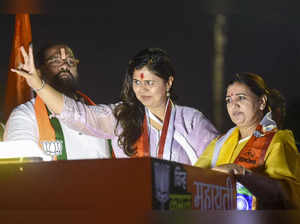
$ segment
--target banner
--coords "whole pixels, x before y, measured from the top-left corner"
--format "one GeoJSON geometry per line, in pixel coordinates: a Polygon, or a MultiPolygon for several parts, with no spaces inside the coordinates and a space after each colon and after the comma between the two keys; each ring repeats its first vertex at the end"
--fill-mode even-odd
{"type": "Polygon", "coordinates": [[[19,76],[15,73],[10,71],[11,68],[18,68],[19,63],[23,63],[23,59],[19,48],[23,45],[28,52],[28,47],[32,40],[30,18],[29,14],[16,14],[15,19],[15,28],[11,51],[8,75],[6,86],[5,96],[4,113],[4,119],[6,122],[12,110],[17,106],[31,99],[32,95],[30,87],[27,85],[26,81],[23,77],[19,76]]]}

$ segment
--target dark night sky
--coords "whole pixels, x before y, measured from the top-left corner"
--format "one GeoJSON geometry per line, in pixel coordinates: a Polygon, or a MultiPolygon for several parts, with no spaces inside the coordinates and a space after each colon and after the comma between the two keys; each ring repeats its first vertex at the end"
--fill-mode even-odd
{"type": "MultiPolygon", "coordinates": [[[[37,45],[50,40],[63,41],[71,45],[80,61],[79,69],[82,90],[98,103],[112,103],[118,100],[122,78],[122,73],[129,59],[140,50],[147,47],[159,47],[168,51],[172,58],[177,72],[176,76],[175,87],[180,98],[178,103],[200,109],[208,118],[212,118],[213,107],[212,102],[211,79],[213,51],[213,32],[214,12],[219,11],[225,11],[228,15],[227,33],[228,39],[226,49],[225,70],[225,79],[229,80],[234,72],[249,71],[260,74],[264,77],[269,86],[280,90],[287,99],[288,107],[288,115],[287,126],[295,131],[298,139],[300,138],[296,130],[296,126],[300,130],[300,119],[296,116],[300,110],[300,102],[299,83],[300,67],[298,62],[300,58],[300,35],[299,24],[300,18],[295,10],[300,7],[290,0],[283,1],[226,1],[232,5],[221,5],[224,1],[212,0],[208,1],[161,1],[112,1],[102,2],[89,0],[81,1],[80,5],[61,0],[47,9],[47,13],[31,15],[33,42],[37,45]]],[[[14,24],[14,16],[3,12],[0,16],[1,33],[0,38],[0,52],[1,92],[5,88],[6,76],[14,24]]],[[[232,125],[227,121],[224,128],[228,128],[232,125]]]]}

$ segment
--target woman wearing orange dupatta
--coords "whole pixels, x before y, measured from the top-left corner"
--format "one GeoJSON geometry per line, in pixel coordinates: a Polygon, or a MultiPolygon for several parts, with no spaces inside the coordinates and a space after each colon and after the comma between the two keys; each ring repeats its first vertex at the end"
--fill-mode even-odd
{"type": "MultiPolygon", "coordinates": [[[[228,173],[235,175],[238,181],[257,197],[257,209],[265,209],[300,208],[300,202],[299,155],[292,132],[288,130],[278,130],[283,124],[277,121],[282,121],[281,117],[272,115],[271,111],[278,112],[278,108],[285,109],[280,105],[274,104],[274,90],[269,90],[260,76],[250,73],[241,73],[236,75],[235,79],[231,81],[227,88],[226,99],[228,113],[232,121],[236,126],[223,135],[211,142],[197,162],[196,166],[207,168],[212,168],[215,170],[228,173]],[[274,117],[277,122],[273,121],[274,117]]],[[[281,96],[275,93],[276,97],[281,96]]]]}
{"type": "MultiPolygon", "coordinates": [[[[148,48],[141,51],[130,60],[127,67],[121,93],[121,102],[113,105],[106,105],[88,106],[75,101],[53,89],[47,84],[41,89],[37,93],[52,111],[56,113],[60,120],[73,129],[77,129],[84,133],[104,138],[108,138],[112,139],[112,146],[114,151],[114,155],[118,158],[127,157],[153,157],[193,165],[211,140],[216,137],[217,131],[201,112],[192,108],[174,104],[175,96],[173,93],[173,83],[175,79],[175,72],[169,56],[165,51],[157,48],[148,48]]],[[[29,85],[33,88],[39,89],[42,85],[42,81],[35,71],[31,49],[28,56],[23,50],[25,62],[19,69],[14,69],[15,72],[25,77],[29,85]]]]}

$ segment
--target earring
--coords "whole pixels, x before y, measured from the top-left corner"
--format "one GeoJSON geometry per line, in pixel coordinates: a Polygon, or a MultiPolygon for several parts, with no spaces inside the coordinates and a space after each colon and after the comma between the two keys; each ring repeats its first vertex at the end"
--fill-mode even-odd
{"type": "Polygon", "coordinates": [[[168,97],[170,97],[170,93],[168,89],[166,95],[168,97]]]}

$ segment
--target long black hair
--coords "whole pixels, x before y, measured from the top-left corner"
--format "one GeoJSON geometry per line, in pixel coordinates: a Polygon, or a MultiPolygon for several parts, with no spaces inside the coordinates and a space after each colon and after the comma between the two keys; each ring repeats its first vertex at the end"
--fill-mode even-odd
{"type": "MultiPolygon", "coordinates": [[[[166,82],[168,81],[170,76],[174,77],[175,71],[170,59],[169,55],[163,50],[158,48],[148,48],[141,51],[137,54],[131,59],[129,61],[125,74],[125,76],[121,92],[121,99],[122,103],[117,106],[114,111],[114,114],[117,119],[117,126],[121,124],[122,132],[119,136],[118,143],[123,149],[126,154],[130,156],[134,155],[136,152],[136,148],[133,147],[135,143],[142,134],[142,129],[145,112],[144,106],[136,97],[132,87],[133,81],[133,74],[135,70],[145,67],[150,71],[161,78],[166,82]]],[[[176,98],[173,92],[173,86],[169,91],[171,100],[175,100],[176,98]]]]}

